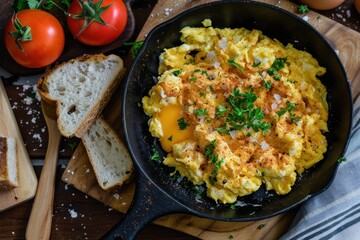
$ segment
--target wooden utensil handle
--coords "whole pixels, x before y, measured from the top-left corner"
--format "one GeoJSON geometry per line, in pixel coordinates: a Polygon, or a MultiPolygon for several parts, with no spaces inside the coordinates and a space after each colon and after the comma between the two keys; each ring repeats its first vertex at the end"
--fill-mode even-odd
{"type": "Polygon", "coordinates": [[[26,239],[31,240],[50,239],[52,218],[55,183],[56,168],[57,164],[58,153],[60,142],[61,136],[57,128],[56,121],[51,121],[47,122],[49,134],[50,132],[48,146],[36,194],[26,231],[26,239]]]}

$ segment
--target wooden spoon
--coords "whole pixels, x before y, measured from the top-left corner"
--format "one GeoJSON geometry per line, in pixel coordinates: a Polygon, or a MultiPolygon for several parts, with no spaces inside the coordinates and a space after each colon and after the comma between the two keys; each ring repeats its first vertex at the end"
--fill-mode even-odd
{"type": "Polygon", "coordinates": [[[50,238],[53,209],[56,169],[61,136],[61,135],[58,129],[56,120],[54,120],[54,115],[53,111],[54,107],[43,101],[41,101],[42,110],[48,130],[48,145],[39,182],[32,209],[26,231],[26,240],[42,240],[50,238]]]}

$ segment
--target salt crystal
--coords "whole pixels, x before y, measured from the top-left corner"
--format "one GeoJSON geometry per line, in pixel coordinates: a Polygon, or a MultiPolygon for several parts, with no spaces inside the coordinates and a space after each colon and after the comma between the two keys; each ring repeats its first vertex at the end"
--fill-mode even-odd
{"type": "Polygon", "coordinates": [[[266,141],[262,141],[261,144],[260,143],[262,149],[264,150],[268,149],[269,145],[266,141]]]}
{"type": "Polygon", "coordinates": [[[73,210],[75,209],[69,209],[69,212],[71,216],[71,218],[77,218],[78,216],[77,212],[75,211],[73,210]]]}
{"type": "Polygon", "coordinates": [[[308,16],[304,16],[303,19],[304,21],[308,21],[309,19],[309,17],[308,16]]]}
{"type": "Polygon", "coordinates": [[[112,196],[117,200],[119,200],[120,196],[118,193],[116,193],[112,196]]]}

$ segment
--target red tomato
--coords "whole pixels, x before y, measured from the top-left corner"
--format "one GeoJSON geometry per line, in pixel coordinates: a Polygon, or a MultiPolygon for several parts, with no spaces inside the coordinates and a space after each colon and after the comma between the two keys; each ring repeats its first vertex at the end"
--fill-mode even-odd
{"type": "Polygon", "coordinates": [[[104,45],[110,43],[119,37],[124,30],[126,26],[127,20],[127,10],[125,5],[122,0],[105,0],[101,3],[102,2],[98,0],[90,1],[85,1],[81,2],[82,5],[86,4],[93,5],[99,4],[103,8],[109,5],[111,5],[106,9],[96,14],[101,18],[105,24],[100,23],[96,21],[93,21],[82,31],[85,22],[84,18],[77,18],[73,15],[78,15],[82,12],[82,8],[79,2],[81,0],[74,0],[71,4],[68,10],[69,15],[67,18],[67,24],[72,35],[79,41],[85,44],[93,46],[97,46],[104,45]]]}
{"type": "Polygon", "coordinates": [[[30,9],[26,9],[15,14],[7,23],[5,27],[5,34],[4,39],[5,45],[9,53],[16,62],[25,67],[32,68],[38,68],[46,66],[54,62],[61,54],[64,48],[65,38],[64,31],[58,20],[52,15],[42,10],[30,9]],[[21,48],[16,45],[16,39],[8,33],[15,32],[14,21],[17,18],[23,27],[27,26],[31,28],[31,40],[27,41],[18,41],[21,48]]]}

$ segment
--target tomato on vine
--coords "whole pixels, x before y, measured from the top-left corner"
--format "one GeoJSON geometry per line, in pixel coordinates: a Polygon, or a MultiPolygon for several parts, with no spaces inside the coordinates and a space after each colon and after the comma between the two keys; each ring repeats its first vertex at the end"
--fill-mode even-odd
{"type": "Polygon", "coordinates": [[[122,34],[126,26],[128,16],[126,7],[122,0],[89,0],[85,1],[81,0],[74,0],[70,5],[67,12],[67,24],[70,31],[77,40],[87,45],[98,46],[105,45],[112,42],[122,34]]]}
{"type": "Polygon", "coordinates": [[[65,42],[65,36],[63,28],[57,19],[52,15],[44,11],[36,9],[25,9],[14,14],[11,19],[9,19],[5,27],[4,42],[9,53],[16,62],[25,67],[32,68],[38,68],[46,66],[54,62],[61,54],[64,48],[65,42]]]}

